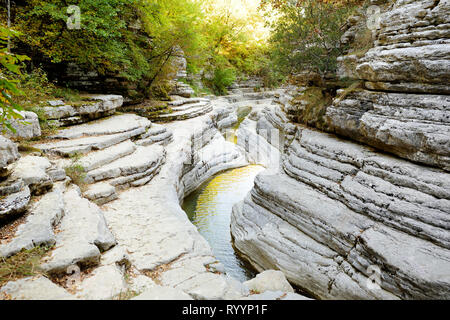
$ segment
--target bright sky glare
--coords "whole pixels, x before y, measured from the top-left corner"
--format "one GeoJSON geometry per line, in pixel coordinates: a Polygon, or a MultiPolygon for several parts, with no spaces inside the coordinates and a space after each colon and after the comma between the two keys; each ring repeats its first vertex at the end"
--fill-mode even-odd
{"type": "Polygon", "coordinates": [[[262,13],[258,11],[260,0],[211,0],[214,2],[214,6],[216,10],[221,11],[225,9],[230,11],[234,17],[239,18],[246,20],[250,22],[247,31],[252,37],[257,41],[266,39],[270,34],[269,29],[265,27],[264,20],[262,16],[262,13]]]}

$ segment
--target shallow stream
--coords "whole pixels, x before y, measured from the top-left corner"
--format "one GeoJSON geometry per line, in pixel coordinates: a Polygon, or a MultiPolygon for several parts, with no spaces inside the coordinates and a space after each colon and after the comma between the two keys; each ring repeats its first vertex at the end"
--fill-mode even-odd
{"type": "Polygon", "coordinates": [[[205,183],[185,199],[183,204],[183,208],[192,222],[198,229],[200,233],[209,243],[217,259],[225,266],[225,270],[227,274],[241,281],[245,281],[255,276],[254,272],[249,268],[245,264],[237,255],[232,246],[230,230],[230,222],[232,207],[234,204],[244,199],[248,192],[252,189],[256,175],[265,169],[261,166],[251,165],[245,167],[234,169],[218,174],[205,183]]]}

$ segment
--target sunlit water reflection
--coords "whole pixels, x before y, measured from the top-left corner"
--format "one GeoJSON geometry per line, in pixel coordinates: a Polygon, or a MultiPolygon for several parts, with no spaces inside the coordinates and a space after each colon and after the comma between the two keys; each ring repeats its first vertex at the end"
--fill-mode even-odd
{"type": "Polygon", "coordinates": [[[246,268],[235,252],[231,244],[230,221],[232,206],[236,203],[244,199],[248,192],[252,189],[256,175],[265,169],[260,166],[252,165],[241,168],[231,170],[216,176],[204,184],[192,194],[185,199],[183,207],[191,221],[198,229],[200,233],[210,244],[216,257],[225,267],[226,273],[241,281],[246,281],[254,276],[253,272],[246,268]]]}

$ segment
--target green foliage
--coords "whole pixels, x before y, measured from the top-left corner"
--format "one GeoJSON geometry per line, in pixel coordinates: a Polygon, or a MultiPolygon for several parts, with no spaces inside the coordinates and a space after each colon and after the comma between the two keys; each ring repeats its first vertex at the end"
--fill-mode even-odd
{"type": "Polygon", "coordinates": [[[41,103],[55,98],[63,100],[68,103],[74,103],[82,101],[83,99],[77,91],[69,88],[60,87],[56,86],[54,82],[49,81],[46,72],[40,67],[35,67],[31,72],[22,74],[21,76],[16,78],[19,80],[18,86],[22,92],[26,92],[26,95],[16,96],[14,100],[28,110],[30,110],[41,103]]]}
{"type": "Polygon", "coordinates": [[[344,1],[326,1],[304,0],[294,5],[284,4],[279,6],[279,11],[280,17],[272,25],[274,31],[270,40],[270,43],[273,49],[272,60],[277,69],[289,74],[305,70],[309,70],[317,72],[322,75],[335,72],[337,65],[337,57],[343,54],[348,49],[339,44],[344,31],[344,26],[350,14],[354,12],[355,6],[344,1]]]}
{"type": "Polygon", "coordinates": [[[264,73],[263,68],[268,65],[267,53],[269,48],[266,45],[264,39],[258,39],[255,34],[254,27],[257,23],[264,24],[260,13],[250,11],[245,15],[239,15],[233,10],[229,1],[205,0],[202,3],[204,15],[200,29],[199,45],[196,53],[192,60],[188,55],[188,71],[193,72],[197,72],[203,70],[204,79],[205,84],[217,94],[222,94],[226,93],[226,87],[239,78],[243,78],[249,76],[262,76],[264,73]]]}
{"type": "MultiPolygon", "coordinates": [[[[48,0],[32,0],[27,2],[26,6],[18,8],[16,20],[17,28],[23,32],[21,40],[33,49],[54,62],[75,62],[88,68],[103,73],[110,71],[120,72],[122,68],[129,69],[138,62],[133,61],[132,48],[128,46],[125,18],[133,15],[132,6],[138,2],[134,0],[84,0],[80,1],[48,0]],[[72,4],[79,5],[81,12],[81,29],[69,29],[66,24],[68,19],[67,7],[72,4]]],[[[132,71],[126,74],[131,77],[136,76],[132,71]]]]}
{"type": "MultiPolygon", "coordinates": [[[[21,44],[36,56],[57,63],[75,63],[87,71],[94,71],[102,75],[112,75],[124,77],[132,85],[128,85],[130,95],[135,96],[142,94],[167,98],[166,82],[173,78],[176,71],[172,63],[182,48],[188,62],[187,71],[194,74],[202,73],[204,82],[215,92],[224,95],[227,86],[237,79],[252,76],[262,77],[265,86],[272,87],[284,80],[288,74],[311,68],[322,75],[335,70],[337,57],[346,49],[339,45],[346,19],[353,9],[355,0],[332,0],[326,1],[300,0],[295,4],[282,0],[266,0],[262,3],[271,3],[277,10],[277,19],[270,21],[273,32],[269,43],[259,36],[255,27],[264,23],[259,12],[251,11],[245,15],[239,14],[228,2],[213,0],[30,0],[23,6],[18,6],[14,22],[17,29],[23,33],[20,37],[21,44]],[[81,29],[70,30],[66,25],[69,15],[66,11],[68,6],[74,4],[80,7],[81,14],[81,29]]],[[[63,89],[52,93],[67,100],[77,100],[76,95],[63,89]]],[[[38,87],[45,83],[42,75],[37,74],[43,81],[32,84],[38,87]]],[[[30,84],[35,80],[27,79],[30,84]]]]}
{"type": "Polygon", "coordinates": [[[175,52],[174,47],[179,46],[188,53],[196,50],[197,22],[201,10],[194,0],[87,0],[76,1],[54,0],[31,0],[23,7],[18,8],[16,23],[18,29],[23,31],[21,41],[33,52],[56,63],[65,62],[74,62],[85,70],[95,71],[102,75],[114,75],[123,77],[137,86],[139,91],[145,91],[148,85],[169,73],[167,69],[175,52]],[[68,29],[66,23],[70,15],[66,13],[67,7],[72,4],[79,6],[81,13],[81,29],[68,29]]]}
{"type": "MultiPolygon", "coordinates": [[[[213,82],[209,78],[210,89],[219,92],[225,92],[223,88],[224,81],[231,79],[233,68],[236,78],[247,75],[270,75],[271,73],[263,69],[268,65],[267,46],[251,31],[254,25],[263,23],[261,16],[253,11],[245,16],[239,16],[224,1],[211,0],[31,0],[17,7],[14,23],[16,28],[22,32],[20,39],[20,47],[26,50],[39,60],[50,61],[57,63],[75,63],[85,71],[94,71],[102,75],[110,75],[123,77],[131,84],[127,86],[130,96],[151,95],[158,96],[164,83],[174,77],[175,70],[172,65],[179,48],[183,50],[188,62],[188,72],[195,74],[199,73],[217,75],[213,82]],[[68,29],[67,24],[70,15],[66,12],[69,5],[77,5],[81,12],[81,29],[68,29]]],[[[67,99],[66,92],[58,93],[67,99]]]]}
{"type": "Polygon", "coordinates": [[[20,68],[22,62],[28,59],[28,57],[21,55],[10,54],[7,49],[7,43],[10,38],[18,35],[18,33],[2,26],[0,26],[0,102],[0,123],[3,133],[7,129],[15,133],[15,131],[10,122],[11,119],[22,119],[22,116],[16,110],[22,110],[21,106],[14,101],[14,96],[23,95],[23,92],[17,87],[18,80],[14,79],[22,74],[20,68]]]}
{"type": "Polygon", "coordinates": [[[234,68],[228,68],[224,69],[216,69],[214,72],[214,77],[212,81],[214,88],[216,94],[226,94],[227,92],[227,87],[231,85],[236,79],[236,72],[234,68]]]}

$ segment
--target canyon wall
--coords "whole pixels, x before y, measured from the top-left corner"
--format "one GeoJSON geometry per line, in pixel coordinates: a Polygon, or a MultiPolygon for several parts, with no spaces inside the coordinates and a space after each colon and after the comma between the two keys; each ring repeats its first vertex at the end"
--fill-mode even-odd
{"type": "MultiPolygon", "coordinates": [[[[450,64],[449,1],[421,1],[399,0],[392,4],[386,1],[371,1],[384,6],[379,28],[373,32],[374,46],[361,56],[349,55],[340,58],[340,76],[353,78],[359,85],[338,91],[337,96],[321,115],[321,125],[328,133],[296,124],[293,134],[292,123],[284,120],[275,125],[271,119],[284,111],[288,118],[295,105],[292,99],[296,94],[292,88],[279,96],[279,107],[265,108],[243,123],[241,142],[250,139],[258,123],[272,123],[272,127],[288,134],[279,150],[282,155],[279,165],[258,176],[253,189],[243,202],[233,207],[232,232],[237,250],[259,271],[270,268],[282,270],[290,281],[312,296],[323,299],[450,299],[450,180],[449,167],[450,145],[450,107],[449,88],[450,64]]],[[[342,40],[347,41],[353,31],[351,27],[342,40]]],[[[353,19],[355,26],[359,19],[353,19]]]]}

